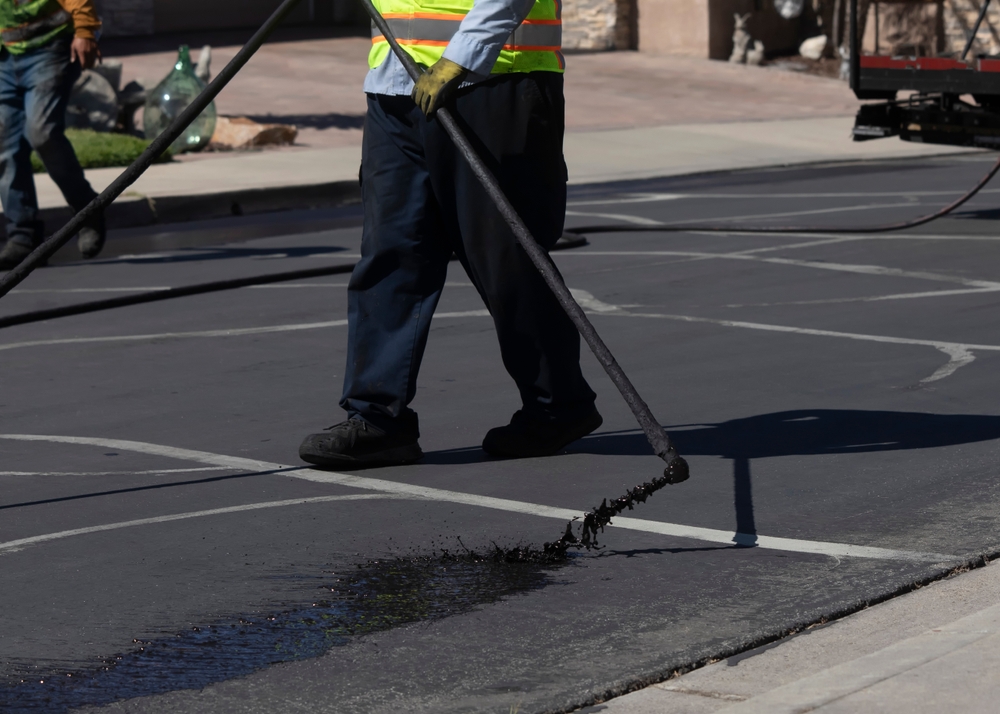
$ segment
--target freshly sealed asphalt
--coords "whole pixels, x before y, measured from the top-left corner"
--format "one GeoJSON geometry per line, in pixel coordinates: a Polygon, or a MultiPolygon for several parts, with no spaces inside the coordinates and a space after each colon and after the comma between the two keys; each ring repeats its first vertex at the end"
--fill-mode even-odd
{"type": "MultiPolygon", "coordinates": [[[[487,429],[506,422],[518,404],[480,300],[455,262],[431,336],[416,401],[426,459],[414,466],[357,472],[354,479],[301,467],[296,449],[303,436],[341,420],[338,400],[345,355],[345,275],[228,291],[0,329],[0,583],[0,711],[60,712],[93,706],[128,712],[548,712],[572,710],[711,658],[724,657],[942,574],[977,556],[997,552],[1000,358],[1000,188],[997,184],[948,219],[895,235],[608,233],[553,258],[616,356],[692,466],[691,481],[665,489],[605,532],[599,551],[573,553],[565,565],[473,563],[463,552],[555,540],[572,512],[582,512],[662,471],[621,399],[589,353],[583,361],[606,423],[598,432],[551,458],[502,461],[487,458],[478,447],[487,429]]],[[[952,200],[986,171],[993,157],[970,157],[785,169],[573,188],[568,225],[700,221],[830,226],[878,223],[927,213],[952,200]]],[[[138,235],[113,237],[107,259],[88,264],[64,262],[37,272],[0,303],[0,316],[138,291],[354,261],[360,233],[350,209],[336,214],[290,214],[159,230],[164,252],[118,256],[138,235]]]]}

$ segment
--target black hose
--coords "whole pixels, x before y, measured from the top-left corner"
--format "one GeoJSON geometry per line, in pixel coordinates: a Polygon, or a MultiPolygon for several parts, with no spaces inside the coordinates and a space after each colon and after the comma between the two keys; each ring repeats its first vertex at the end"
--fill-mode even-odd
{"type": "MultiPolygon", "coordinates": [[[[687,464],[679,457],[673,444],[593,326],[580,306],[573,298],[564,282],[545,252],[535,240],[485,164],[479,156],[447,109],[437,109],[435,116],[475,174],[563,309],[574,324],[625,400],[645,434],[655,453],[668,463],[665,473],[670,482],[678,482],[687,478],[687,464]]],[[[422,71],[413,60],[400,46],[386,22],[370,0],[362,0],[368,13],[414,82],[420,78],[422,71]]]]}
{"type": "MultiPolygon", "coordinates": [[[[128,295],[21,313],[0,318],[0,328],[136,305],[190,296],[256,286],[353,272],[356,262],[351,264],[296,270],[203,283],[160,290],[140,292],[128,295]]],[[[576,240],[560,239],[550,251],[566,250],[586,245],[586,239],[580,238],[576,240]]],[[[458,260],[454,254],[450,260],[458,260]]]]}
{"type": "Polygon", "coordinates": [[[962,196],[938,211],[908,221],[865,227],[843,227],[749,226],[710,224],[617,225],[601,225],[577,227],[566,229],[567,233],[579,235],[585,234],[615,232],[708,232],[776,234],[787,233],[828,233],[861,234],[889,232],[908,229],[929,223],[948,215],[975,196],[1000,170],[1000,157],[998,160],[976,185],[962,196]]]}
{"type": "Polygon", "coordinates": [[[215,98],[263,44],[276,26],[282,22],[300,0],[284,0],[269,18],[209,85],[170,124],[116,180],[52,236],[41,244],[16,267],[8,272],[0,281],[0,299],[21,282],[35,269],[44,263],[94,217],[106,208],[146,171],[152,163],[166,151],[169,147],[215,98]]]}
{"type": "Polygon", "coordinates": [[[354,263],[345,265],[329,266],[211,282],[128,295],[23,313],[0,318],[0,328],[128,306],[142,304],[183,297],[261,285],[340,274],[351,273],[355,267],[354,263]]]}

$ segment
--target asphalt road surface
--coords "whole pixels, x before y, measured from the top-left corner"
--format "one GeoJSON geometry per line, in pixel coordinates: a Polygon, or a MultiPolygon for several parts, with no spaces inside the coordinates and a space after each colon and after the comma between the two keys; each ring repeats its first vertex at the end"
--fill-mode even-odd
{"type": "MultiPolygon", "coordinates": [[[[597,433],[549,459],[491,460],[478,449],[483,435],[518,408],[516,392],[501,365],[491,323],[469,281],[455,262],[431,334],[416,401],[426,458],[418,465],[343,475],[304,468],[296,456],[301,437],[343,419],[337,404],[345,360],[346,275],[219,292],[0,329],[0,663],[0,711],[56,712],[93,707],[125,712],[560,712],[591,704],[711,658],[726,657],[933,578],[998,547],[1000,434],[1000,248],[1000,184],[945,220],[897,234],[604,233],[553,258],[612,350],[691,464],[692,479],[664,490],[606,530],[599,551],[573,553],[565,564],[499,564],[466,554],[557,539],[569,518],[663,471],[619,396],[589,353],[583,361],[606,423],[597,433]]],[[[573,188],[568,224],[727,221],[732,224],[863,225],[918,216],[952,201],[987,170],[993,157],[979,156],[761,171],[573,188]]],[[[0,304],[1,315],[219,279],[354,262],[359,245],[356,210],[251,218],[114,236],[107,260],[40,269],[0,304]],[[176,249],[122,256],[139,239],[176,249]]]]}

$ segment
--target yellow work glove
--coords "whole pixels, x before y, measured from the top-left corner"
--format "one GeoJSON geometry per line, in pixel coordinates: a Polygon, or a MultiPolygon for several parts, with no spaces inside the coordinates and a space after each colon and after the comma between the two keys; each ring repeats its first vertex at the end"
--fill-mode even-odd
{"type": "Polygon", "coordinates": [[[431,117],[451,96],[468,74],[468,70],[448,59],[442,58],[427,70],[416,82],[411,97],[427,117],[431,117]]]}

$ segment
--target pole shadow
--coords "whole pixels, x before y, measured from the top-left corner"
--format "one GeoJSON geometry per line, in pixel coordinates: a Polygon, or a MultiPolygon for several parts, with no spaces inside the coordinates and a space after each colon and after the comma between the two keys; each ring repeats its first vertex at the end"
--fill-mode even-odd
{"type": "MultiPolygon", "coordinates": [[[[755,547],[757,540],[752,489],[751,462],[754,458],[862,453],[935,448],[1000,439],[1000,416],[881,411],[812,409],[777,412],[711,424],[686,425],[666,428],[682,456],[716,456],[732,460],[733,470],[735,522],[734,544],[741,547],[755,547]]],[[[592,435],[569,447],[571,452],[607,455],[649,455],[650,448],[643,434],[637,431],[592,435]]]]}

